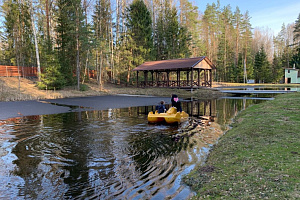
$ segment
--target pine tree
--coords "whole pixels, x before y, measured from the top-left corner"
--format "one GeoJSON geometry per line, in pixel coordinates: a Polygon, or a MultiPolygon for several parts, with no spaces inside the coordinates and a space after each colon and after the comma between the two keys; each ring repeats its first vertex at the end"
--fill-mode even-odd
{"type": "Polygon", "coordinates": [[[107,66],[107,63],[109,63],[110,45],[111,37],[110,35],[111,25],[110,4],[110,2],[106,0],[98,0],[96,3],[93,18],[93,24],[94,38],[95,44],[93,52],[94,54],[96,66],[95,68],[97,72],[97,80],[100,87],[101,89],[102,85],[103,79],[108,80],[108,78],[104,75],[107,75],[107,71],[105,70],[107,66]]]}
{"type": "Polygon", "coordinates": [[[214,63],[216,63],[217,59],[218,45],[218,20],[220,4],[218,0],[218,4],[212,3],[212,5],[207,4],[206,9],[203,16],[202,21],[203,38],[205,45],[206,52],[205,55],[210,58],[210,60],[214,63]]]}
{"type": "Polygon", "coordinates": [[[272,81],[271,74],[270,65],[267,59],[267,56],[264,47],[262,46],[260,50],[260,51],[257,52],[255,56],[254,70],[254,74],[256,82],[257,83],[267,83],[272,81]]]}
{"type": "Polygon", "coordinates": [[[226,6],[226,8],[225,6],[220,14],[219,27],[220,33],[219,37],[218,54],[217,66],[218,66],[217,70],[218,78],[219,81],[227,81],[228,79],[228,70],[230,65],[231,67],[232,63],[232,50],[231,33],[233,29],[232,22],[232,13],[230,5],[226,6]]]}
{"type": "Polygon", "coordinates": [[[5,1],[2,7],[4,14],[4,39],[6,50],[5,48],[4,54],[5,64],[11,65],[24,66],[31,66],[34,62],[32,59],[32,53],[34,50],[32,29],[31,28],[31,21],[29,9],[28,2],[20,2],[16,0],[9,0],[5,1]]]}
{"type": "Polygon", "coordinates": [[[79,82],[80,69],[79,62],[80,43],[81,43],[79,36],[82,32],[83,28],[83,15],[82,11],[81,0],[71,0],[73,1],[65,0],[58,0],[57,3],[58,8],[57,13],[58,18],[57,21],[57,25],[56,29],[57,35],[58,57],[62,72],[66,80],[68,85],[72,85],[79,82]],[[77,82],[73,75],[76,71],[77,77],[77,82]]]}
{"type": "Polygon", "coordinates": [[[271,72],[272,78],[272,82],[279,83],[280,81],[284,75],[284,71],[282,65],[283,67],[281,59],[276,55],[274,55],[272,66],[271,72]]]}
{"type": "Polygon", "coordinates": [[[185,34],[190,38],[186,38],[190,41],[189,42],[188,48],[192,55],[192,57],[195,57],[202,56],[204,51],[202,41],[201,41],[199,36],[201,31],[200,22],[200,18],[199,14],[198,7],[193,5],[189,0],[180,0],[180,20],[179,22],[182,27],[186,28],[187,33],[185,34]]]}
{"type": "Polygon", "coordinates": [[[253,56],[251,55],[251,51],[252,33],[252,26],[250,22],[251,16],[250,18],[249,13],[250,12],[246,11],[242,18],[241,31],[241,53],[242,59],[243,61],[241,66],[244,66],[245,64],[245,75],[243,71],[243,76],[251,77],[253,72],[253,56]]]}
{"type": "Polygon", "coordinates": [[[234,56],[234,70],[233,68],[234,75],[236,78],[235,82],[239,82],[239,81],[241,77],[239,76],[241,73],[241,66],[238,65],[238,63],[240,52],[240,45],[241,33],[242,19],[242,15],[240,12],[239,6],[238,8],[237,6],[233,16],[233,21],[234,31],[234,42],[235,48],[234,46],[235,51],[234,56]]]}
{"type": "Polygon", "coordinates": [[[293,37],[294,43],[295,53],[293,54],[292,63],[296,65],[294,66],[299,69],[300,69],[300,15],[299,13],[297,20],[295,21],[294,32],[293,30],[294,34],[294,39],[293,37]]]}
{"type": "Polygon", "coordinates": [[[130,4],[128,9],[127,10],[127,24],[126,22],[127,30],[127,36],[128,34],[135,43],[136,43],[137,49],[133,49],[133,56],[136,60],[132,63],[137,66],[141,64],[146,60],[151,60],[151,56],[150,52],[153,47],[152,46],[153,42],[152,41],[152,21],[150,13],[146,6],[142,0],[134,0],[132,4],[130,4]]]}
{"type": "Polygon", "coordinates": [[[296,21],[295,20],[294,33],[294,41],[298,41],[296,40],[300,41],[300,12],[296,21]]]}
{"type": "Polygon", "coordinates": [[[190,43],[190,38],[186,27],[183,27],[179,24],[177,12],[177,9],[168,2],[170,1],[164,1],[164,6],[162,6],[159,12],[155,30],[154,35],[154,47],[156,58],[157,60],[161,60],[178,58],[182,58],[189,57],[190,53],[189,49],[190,43]]]}

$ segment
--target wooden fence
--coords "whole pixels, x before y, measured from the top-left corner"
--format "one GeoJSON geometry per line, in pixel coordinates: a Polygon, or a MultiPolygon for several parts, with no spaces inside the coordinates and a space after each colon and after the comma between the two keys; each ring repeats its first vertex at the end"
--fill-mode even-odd
{"type": "Polygon", "coordinates": [[[0,65],[0,76],[3,77],[19,77],[17,76],[26,77],[37,77],[37,68],[35,67],[21,67],[20,65],[18,70],[18,66],[12,66],[0,65]]]}
{"type": "MultiPolygon", "coordinates": [[[[0,65],[0,77],[18,77],[19,75],[22,77],[37,77],[37,67],[25,67],[19,66],[19,74],[18,71],[18,66],[12,66],[0,65]]],[[[89,78],[91,78],[96,79],[97,73],[95,70],[89,70],[89,78]]],[[[74,72],[74,77],[76,74],[76,72],[74,72]]]]}

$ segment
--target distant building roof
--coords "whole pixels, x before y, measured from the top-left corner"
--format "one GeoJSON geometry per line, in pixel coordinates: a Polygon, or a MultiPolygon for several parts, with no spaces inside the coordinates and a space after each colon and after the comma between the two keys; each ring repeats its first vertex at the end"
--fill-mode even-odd
{"type": "Polygon", "coordinates": [[[300,70],[296,68],[285,68],[285,70],[293,70],[298,72],[297,77],[300,77],[300,70]]]}
{"type": "Polygon", "coordinates": [[[152,61],[146,62],[132,70],[135,71],[140,71],[159,70],[157,71],[171,70],[176,71],[174,70],[181,69],[195,68],[204,69],[216,69],[215,65],[205,56],[193,58],[179,59],[166,60],[156,61],[152,61]]]}
{"type": "Polygon", "coordinates": [[[284,68],[287,70],[294,70],[298,71],[300,69],[294,68],[284,68]]]}

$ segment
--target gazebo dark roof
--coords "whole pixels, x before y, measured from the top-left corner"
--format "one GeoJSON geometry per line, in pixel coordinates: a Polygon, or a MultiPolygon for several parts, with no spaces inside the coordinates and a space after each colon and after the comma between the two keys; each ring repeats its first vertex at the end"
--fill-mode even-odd
{"type": "Polygon", "coordinates": [[[189,68],[193,68],[199,64],[200,62],[205,61],[211,68],[212,69],[216,69],[215,65],[205,56],[200,57],[192,58],[180,59],[164,60],[158,61],[154,61],[146,62],[132,70],[135,71],[142,71],[161,70],[173,70],[189,68]]]}

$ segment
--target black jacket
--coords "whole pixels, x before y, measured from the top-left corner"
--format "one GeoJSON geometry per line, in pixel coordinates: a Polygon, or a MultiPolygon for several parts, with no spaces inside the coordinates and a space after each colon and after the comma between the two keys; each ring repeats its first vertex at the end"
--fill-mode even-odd
{"type": "Polygon", "coordinates": [[[178,100],[177,102],[173,100],[175,99],[173,98],[178,98],[178,96],[176,95],[172,95],[171,101],[172,103],[172,107],[176,107],[177,108],[177,112],[182,112],[181,102],[178,100]]]}

